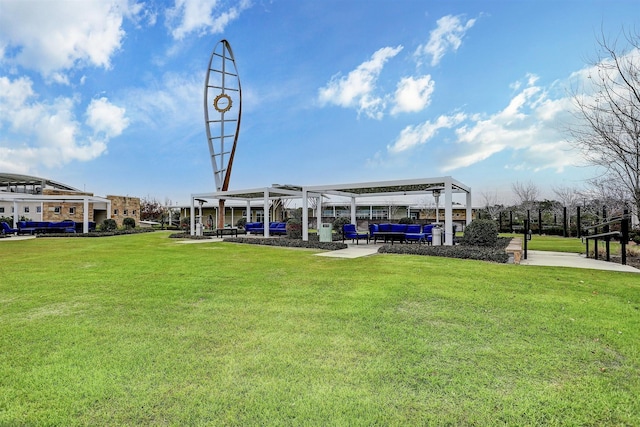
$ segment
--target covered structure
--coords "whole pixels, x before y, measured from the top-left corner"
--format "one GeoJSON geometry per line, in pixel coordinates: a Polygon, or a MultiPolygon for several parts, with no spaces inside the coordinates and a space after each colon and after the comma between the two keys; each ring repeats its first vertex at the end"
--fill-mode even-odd
{"type": "MultiPolygon", "coordinates": [[[[192,194],[190,206],[190,225],[191,235],[198,234],[196,228],[195,213],[196,203],[199,204],[200,211],[198,217],[201,219],[202,214],[201,209],[203,204],[209,200],[237,200],[246,202],[247,217],[251,218],[251,202],[258,200],[263,201],[264,211],[264,224],[270,223],[269,212],[269,204],[271,200],[278,199],[298,199],[302,198],[302,188],[297,186],[283,185],[274,184],[270,187],[265,187],[252,189],[232,191],[223,191],[211,193],[192,194]]],[[[265,227],[265,237],[269,237],[269,232],[268,227],[265,227]]],[[[202,226],[201,221],[198,225],[202,226]]]]}
{"type": "Polygon", "coordinates": [[[94,209],[98,207],[107,212],[107,217],[110,217],[111,207],[111,199],[99,197],[84,193],[73,187],[48,179],[25,175],[16,174],[0,173],[0,202],[6,202],[11,204],[13,209],[13,228],[17,226],[19,215],[19,206],[27,204],[68,203],[83,205],[83,233],[89,233],[89,203],[94,209]]]}
{"type": "MultiPolygon", "coordinates": [[[[247,203],[247,216],[249,216],[252,201],[262,200],[264,204],[265,224],[269,223],[269,200],[284,198],[295,199],[301,199],[302,203],[303,223],[303,240],[307,241],[309,237],[309,200],[316,198],[316,214],[318,225],[321,221],[321,202],[323,197],[330,196],[347,197],[351,202],[351,222],[356,224],[356,204],[359,199],[370,197],[415,196],[430,194],[437,198],[442,194],[444,198],[445,225],[444,232],[445,237],[444,245],[453,245],[453,194],[460,193],[465,195],[467,213],[466,218],[467,225],[472,219],[471,189],[467,186],[449,176],[443,177],[356,183],[307,186],[277,185],[249,190],[225,191],[211,193],[191,194],[191,235],[196,234],[195,210],[197,201],[201,205],[207,200],[225,200],[229,199],[242,200],[247,203]]],[[[269,236],[268,227],[265,226],[265,237],[269,236]]]]}
{"type": "Polygon", "coordinates": [[[18,205],[26,203],[78,203],[83,205],[83,233],[89,233],[89,204],[103,204],[107,212],[111,212],[111,200],[101,197],[85,195],[35,195],[16,193],[8,193],[0,192],[0,201],[9,201],[13,203],[13,227],[17,227],[18,217],[19,219],[18,211],[19,213],[18,205]]]}

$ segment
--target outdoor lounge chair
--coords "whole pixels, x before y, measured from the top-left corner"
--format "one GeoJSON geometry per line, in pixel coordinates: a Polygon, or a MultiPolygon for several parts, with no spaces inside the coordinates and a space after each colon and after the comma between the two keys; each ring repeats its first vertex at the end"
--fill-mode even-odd
{"type": "Polygon", "coordinates": [[[352,239],[352,243],[355,239],[357,245],[360,239],[366,239],[369,244],[369,233],[359,233],[356,228],[356,225],[352,224],[343,224],[343,244],[345,239],[352,239]]]}
{"type": "Polygon", "coordinates": [[[11,228],[9,224],[5,222],[1,222],[1,233],[4,234],[16,234],[18,233],[18,229],[11,228]]]}

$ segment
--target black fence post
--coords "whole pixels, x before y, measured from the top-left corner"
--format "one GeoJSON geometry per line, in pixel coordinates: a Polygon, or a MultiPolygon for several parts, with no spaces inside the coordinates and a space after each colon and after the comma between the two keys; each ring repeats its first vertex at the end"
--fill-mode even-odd
{"type": "Polygon", "coordinates": [[[529,226],[529,220],[527,219],[528,220],[524,220],[524,229],[523,234],[524,232],[523,239],[523,247],[524,251],[523,256],[525,260],[527,259],[528,255],[528,242],[529,232],[528,234],[529,226]]]}
{"type": "Polygon", "coordinates": [[[626,246],[629,239],[629,223],[630,219],[629,212],[626,208],[623,212],[623,217],[621,223],[621,235],[620,239],[621,245],[621,263],[626,266],[626,246]]]}
{"type": "MultiPolygon", "coordinates": [[[[606,258],[607,261],[610,261],[610,237],[608,236],[606,237],[605,238],[606,258]]],[[[607,221],[607,217],[606,208],[607,207],[603,206],[603,219],[606,223],[607,221]]],[[[610,230],[609,224],[606,224],[603,228],[603,232],[607,234],[610,230]]]]}
{"type": "Polygon", "coordinates": [[[567,210],[566,206],[564,207],[563,208],[563,237],[568,237],[567,230],[567,210]]]}
{"type": "Polygon", "coordinates": [[[580,238],[582,237],[581,222],[581,210],[580,206],[577,206],[576,213],[576,219],[577,225],[576,223],[577,229],[577,237],[580,238]]]}
{"type": "Polygon", "coordinates": [[[538,233],[541,237],[542,233],[542,210],[540,209],[538,209],[538,221],[539,233],[538,233]]]}

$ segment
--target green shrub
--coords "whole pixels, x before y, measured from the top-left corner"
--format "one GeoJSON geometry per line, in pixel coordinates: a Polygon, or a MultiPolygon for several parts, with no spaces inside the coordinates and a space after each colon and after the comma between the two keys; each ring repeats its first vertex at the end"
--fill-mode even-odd
{"type": "Polygon", "coordinates": [[[123,223],[124,228],[127,229],[131,229],[135,228],[135,221],[133,218],[127,217],[128,218],[124,218],[123,223]]]}
{"type": "Polygon", "coordinates": [[[462,243],[463,245],[478,246],[493,246],[496,244],[498,235],[498,228],[496,222],[492,220],[475,219],[465,229],[462,243]]]}
{"type": "Polygon", "coordinates": [[[243,217],[237,220],[239,221],[236,222],[236,226],[240,228],[244,228],[247,222],[247,218],[245,217],[243,217]]]}
{"type": "Polygon", "coordinates": [[[224,237],[224,241],[227,242],[251,244],[260,245],[284,247],[306,248],[310,248],[326,250],[338,250],[347,248],[349,245],[339,242],[319,242],[317,239],[306,241],[300,239],[278,238],[257,238],[235,237],[224,237]]]}
{"type": "Polygon", "coordinates": [[[400,224],[414,224],[414,220],[412,218],[408,217],[403,217],[405,218],[401,218],[398,222],[400,224]]]}
{"type": "Polygon", "coordinates": [[[105,219],[101,225],[100,227],[100,231],[112,231],[117,229],[117,224],[115,220],[113,219],[105,219]]]}
{"type": "Polygon", "coordinates": [[[349,217],[338,217],[338,218],[334,220],[332,224],[333,230],[337,233],[341,240],[342,236],[343,230],[343,225],[352,223],[349,217]]]}
{"type": "Polygon", "coordinates": [[[286,226],[287,237],[290,239],[302,239],[302,221],[296,218],[292,218],[287,221],[286,226]]]}

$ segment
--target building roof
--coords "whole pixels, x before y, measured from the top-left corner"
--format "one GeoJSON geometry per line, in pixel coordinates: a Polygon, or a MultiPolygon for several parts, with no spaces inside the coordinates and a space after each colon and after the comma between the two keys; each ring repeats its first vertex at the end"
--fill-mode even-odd
{"type": "Polygon", "coordinates": [[[40,194],[44,188],[80,192],[80,190],[65,184],[51,180],[34,176],[6,173],[0,173],[0,191],[9,192],[17,192],[35,194],[40,194]],[[28,190],[27,187],[31,187],[28,190]]]}

